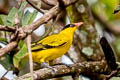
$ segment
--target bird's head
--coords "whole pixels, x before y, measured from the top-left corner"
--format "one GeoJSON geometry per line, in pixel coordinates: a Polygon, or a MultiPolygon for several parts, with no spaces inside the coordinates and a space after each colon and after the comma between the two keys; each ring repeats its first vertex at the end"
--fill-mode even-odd
{"type": "Polygon", "coordinates": [[[64,30],[69,28],[73,29],[74,27],[75,29],[79,27],[84,23],[82,22],[78,22],[79,23],[66,24],[68,25],[64,26],[62,30],[64,30]]]}
{"type": "Polygon", "coordinates": [[[79,27],[83,24],[83,22],[79,22],[77,23],[67,24],[67,25],[63,27],[62,32],[65,32],[70,33],[68,32],[72,33],[73,32],[79,27]]]}

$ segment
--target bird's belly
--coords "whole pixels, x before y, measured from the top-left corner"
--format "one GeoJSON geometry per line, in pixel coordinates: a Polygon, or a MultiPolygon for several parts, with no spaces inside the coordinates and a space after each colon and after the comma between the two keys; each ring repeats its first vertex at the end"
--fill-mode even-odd
{"type": "Polygon", "coordinates": [[[60,57],[67,52],[70,46],[71,45],[66,44],[66,45],[59,47],[45,50],[40,51],[36,53],[37,52],[33,53],[35,52],[32,52],[33,60],[35,62],[39,62],[39,63],[43,62],[47,62],[51,60],[55,60],[56,58],[60,57]]]}

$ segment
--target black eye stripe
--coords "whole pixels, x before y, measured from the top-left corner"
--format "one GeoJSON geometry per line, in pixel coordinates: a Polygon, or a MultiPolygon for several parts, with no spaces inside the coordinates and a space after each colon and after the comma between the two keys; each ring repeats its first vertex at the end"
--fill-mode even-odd
{"type": "Polygon", "coordinates": [[[69,27],[74,27],[76,25],[72,24],[67,24],[69,25],[64,26],[62,30],[63,30],[69,27]]]}

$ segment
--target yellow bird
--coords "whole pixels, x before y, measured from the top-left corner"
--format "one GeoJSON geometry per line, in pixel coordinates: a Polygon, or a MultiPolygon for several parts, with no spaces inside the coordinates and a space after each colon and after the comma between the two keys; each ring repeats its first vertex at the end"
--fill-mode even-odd
{"type": "MultiPolygon", "coordinates": [[[[33,43],[32,46],[32,54],[33,62],[42,63],[47,63],[52,60],[54,60],[59,57],[60,57],[68,51],[72,43],[75,30],[78,29],[76,28],[80,26],[84,23],[80,22],[78,23],[69,24],[65,26],[64,26],[61,32],[60,33],[51,35],[41,40],[36,43],[33,43]]],[[[28,52],[26,56],[28,57],[28,52]]],[[[47,66],[48,68],[48,63],[47,66]]]]}

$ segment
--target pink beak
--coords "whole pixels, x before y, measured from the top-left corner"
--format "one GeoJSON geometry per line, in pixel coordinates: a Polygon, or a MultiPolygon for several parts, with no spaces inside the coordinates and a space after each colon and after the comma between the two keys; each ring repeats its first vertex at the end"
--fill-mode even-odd
{"type": "Polygon", "coordinates": [[[82,22],[77,22],[79,23],[74,23],[75,26],[78,27],[82,25],[84,23],[82,22]]]}

